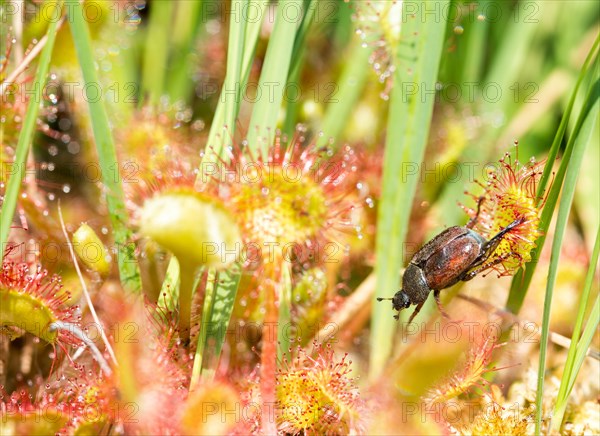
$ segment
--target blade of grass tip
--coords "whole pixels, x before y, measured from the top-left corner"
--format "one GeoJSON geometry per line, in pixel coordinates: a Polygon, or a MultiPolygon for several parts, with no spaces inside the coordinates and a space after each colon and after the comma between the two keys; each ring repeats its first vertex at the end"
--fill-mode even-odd
{"type": "MultiPolygon", "coordinates": [[[[139,270],[135,257],[135,248],[132,242],[132,232],[127,226],[127,214],[120,177],[114,177],[119,174],[119,165],[106,109],[104,101],[94,98],[87,98],[94,138],[96,145],[104,185],[106,189],[106,199],[114,236],[114,241],[118,249],[117,260],[121,282],[127,291],[138,293],[142,290],[139,270]]],[[[77,0],[66,0],[70,8],[69,22],[77,55],[86,87],[93,84],[92,89],[99,89],[100,83],[96,70],[89,30],[84,18],[83,5],[77,0]]]]}
{"type": "Polygon", "coordinates": [[[156,1],[150,3],[150,15],[147,29],[143,68],[142,73],[142,91],[144,95],[139,100],[141,106],[148,100],[153,105],[158,104],[163,93],[166,73],[167,72],[169,51],[171,22],[175,2],[167,1],[156,1]]]}
{"type": "MultiPolygon", "coordinates": [[[[46,43],[42,51],[33,84],[35,92],[29,102],[23,124],[18,139],[15,156],[13,163],[14,172],[8,181],[2,205],[0,221],[0,265],[4,256],[4,251],[8,242],[9,233],[16,207],[20,187],[26,173],[26,166],[27,158],[34,134],[40,105],[43,100],[43,94],[57,32],[60,20],[51,20],[48,27],[46,43]]],[[[62,9],[63,1],[51,2],[62,9]]]]}
{"type": "Polygon", "coordinates": [[[257,101],[253,108],[247,138],[249,149],[255,156],[259,154],[266,156],[274,136],[287,82],[297,27],[302,17],[303,2],[299,0],[280,0],[277,6],[275,21],[267,50],[258,85],[257,101]]]}
{"type": "Polygon", "coordinates": [[[370,68],[368,60],[373,50],[369,47],[362,47],[361,43],[356,43],[352,48],[340,78],[336,85],[340,87],[337,91],[327,103],[321,129],[323,133],[317,140],[317,146],[322,147],[328,145],[331,138],[338,138],[343,131],[351,117],[349,117],[364,88],[370,68]]]}
{"type": "MultiPolygon", "coordinates": [[[[544,233],[536,242],[536,247],[532,252],[532,261],[525,265],[525,269],[520,269],[512,280],[507,301],[506,308],[514,314],[519,313],[528,290],[537,265],[534,260],[539,258],[539,254],[542,250],[546,239],[546,234],[551,221],[571,154],[573,139],[584,118],[580,117],[574,128],[573,135],[568,142],[559,168],[547,197],[545,205],[542,211],[540,229],[544,233]]],[[[542,201],[549,180],[552,174],[553,163],[557,156],[572,113],[573,107],[581,86],[589,75],[595,74],[595,68],[588,68],[596,57],[600,43],[600,35],[599,35],[589,53],[583,65],[553,141],[537,191],[538,201],[542,201]]]]}
{"type": "Polygon", "coordinates": [[[591,108],[583,111],[586,115],[582,128],[577,133],[572,156],[567,169],[562,195],[560,201],[550,260],[544,304],[542,323],[542,330],[540,342],[540,351],[536,399],[536,412],[535,433],[540,435],[542,420],[542,405],[545,369],[550,319],[550,312],[553,294],[558,268],[563,239],[574,195],[577,179],[586,147],[591,138],[597,123],[600,92],[600,81],[596,81],[592,86],[585,105],[591,108]]]}
{"type": "MultiPolygon", "coordinates": [[[[410,211],[419,178],[418,174],[408,176],[404,170],[406,164],[417,165],[422,161],[427,141],[435,99],[433,95],[418,92],[408,96],[405,89],[434,89],[439,68],[446,26],[445,20],[439,19],[410,19],[403,26],[402,32],[404,36],[417,34],[415,51],[418,55],[415,63],[411,66],[412,72],[407,68],[398,68],[395,74],[390,103],[384,161],[382,197],[377,220],[376,253],[376,268],[377,284],[374,298],[388,296],[397,288],[399,281],[399,272],[403,263],[403,247],[408,228],[410,211]]],[[[394,321],[389,306],[374,302],[371,328],[370,379],[376,378],[380,375],[391,352],[394,321]]],[[[441,4],[442,10],[446,4],[441,4]]]]}
{"type": "MultiPolygon", "coordinates": [[[[571,340],[558,394],[557,395],[552,421],[552,430],[558,432],[562,423],[572,386],[570,384],[571,379],[576,377],[581,367],[576,365],[578,346],[583,343],[579,338],[582,328],[592,286],[595,276],[600,250],[600,227],[597,232],[596,239],[585,281],[583,291],[580,297],[579,309],[573,330],[571,340]]],[[[587,323],[595,330],[600,320],[596,315],[596,319],[591,315],[587,323]]],[[[583,349],[587,350],[589,344],[583,349]]]]}
{"type": "MultiPolygon", "coordinates": [[[[215,114],[213,118],[206,146],[207,149],[200,165],[198,175],[196,181],[198,183],[203,175],[203,168],[207,165],[216,163],[219,156],[223,161],[228,161],[228,156],[223,153],[223,141],[220,139],[222,128],[225,123],[224,119],[225,109],[224,101],[226,96],[221,96],[218,102],[215,114]]],[[[248,2],[248,9],[254,11],[258,11],[259,15],[256,20],[249,21],[246,25],[246,33],[245,42],[240,80],[241,84],[240,88],[244,89],[248,80],[253,59],[255,48],[266,9],[267,3],[261,0],[248,2]]],[[[178,293],[179,273],[176,259],[172,258],[167,269],[167,273],[160,293],[165,297],[159,301],[159,306],[172,310],[175,307],[178,300],[178,293]]]]}

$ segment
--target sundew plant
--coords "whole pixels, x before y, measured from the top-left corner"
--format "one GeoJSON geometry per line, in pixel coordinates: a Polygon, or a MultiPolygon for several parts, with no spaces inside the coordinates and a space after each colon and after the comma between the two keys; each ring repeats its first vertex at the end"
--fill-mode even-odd
{"type": "Polygon", "coordinates": [[[193,0],[65,1],[0,1],[0,434],[120,435],[497,434],[600,434],[600,306],[598,262],[600,250],[600,9],[596,1],[193,0]]]}

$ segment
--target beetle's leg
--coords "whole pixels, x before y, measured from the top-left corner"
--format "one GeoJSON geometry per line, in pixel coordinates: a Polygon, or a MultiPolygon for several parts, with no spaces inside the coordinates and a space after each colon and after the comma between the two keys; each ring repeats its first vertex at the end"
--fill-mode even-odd
{"type": "Polygon", "coordinates": [[[524,222],[525,218],[524,217],[520,217],[508,225],[500,231],[485,244],[482,251],[483,251],[482,255],[484,260],[486,259],[494,252],[504,236],[513,229],[524,222]]]}
{"type": "Polygon", "coordinates": [[[440,298],[440,290],[435,290],[434,293],[434,298],[439,311],[444,318],[449,319],[450,319],[450,317],[444,309],[441,303],[440,298]]]}
{"type": "Polygon", "coordinates": [[[460,280],[465,282],[471,280],[477,275],[485,270],[490,268],[500,263],[506,259],[509,255],[508,253],[504,255],[500,256],[489,262],[481,264],[474,269],[469,270],[461,276],[460,280]]]}
{"type": "Polygon", "coordinates": [[[425,302],[423,301],[416,306],[408,321],[410,324],[415,317],[420,311],[425,302]]]}
{"type": "MultiPolygon", "coordinates": [[[[462,275],[466,276],[470,270],[471,272],[476,268],[484,264],[488,258],[492,255],[505,235],[507,233],[517,226],[523,223],[525,218],[521,217],[511,223],[499,232],[486,243],[483,245],[481,254],[473,261],[468,270],[462,275]]],[[[466,281],[463,277],[458,280],[466,281]]]]}
{"type": "Polygon", "coordinates": [[[475,216],[471,218],[465,226],[466,227],[470,229],[474,227],[477,222],[481,209],[481,204],[482,204],[485,197],[483,194],[482,196],[480,196],[477,203],[477,207],[475,216]]]}

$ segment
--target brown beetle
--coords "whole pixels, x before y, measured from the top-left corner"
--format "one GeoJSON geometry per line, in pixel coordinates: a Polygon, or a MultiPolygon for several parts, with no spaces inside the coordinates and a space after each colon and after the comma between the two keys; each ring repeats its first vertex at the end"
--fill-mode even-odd
{"type": "MultiPolygon", "coordinates": [[[[520,218],[514,221],[495,235],[489,241],[472,229],[476,222],[478,214],[464,226],[454,226],[445,230],[428,242],[414,255],[404,273],[402,281],[402,289],[395,294],[393,298],[377,298],[378,301],[391,300],[393,309],[399,311],[412,305],[416,305],[415,310],[411,316],[409,322],[418,314],[433,289],[434,298],[443,316],[448,317],[442,308],[439,298],[440,291],[462,281],[468,281],[481,272],[503,261],[505,257],[498,257],[488,262],[487,261],[496,249],[504,236],[514,228],[523,222],[524,218],[520,218]]],[[[478,205],[478,213],[481,202],[481,198],[478,205]]],[[[399,318],[398,313],[395,318],[399,318]]]]}

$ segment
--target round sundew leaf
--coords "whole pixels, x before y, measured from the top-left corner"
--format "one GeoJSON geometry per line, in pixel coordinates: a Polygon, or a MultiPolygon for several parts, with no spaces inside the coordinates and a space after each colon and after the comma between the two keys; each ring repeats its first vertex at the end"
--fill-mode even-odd
{"type": "Polygon", "coordinates": [[[169,250],[178,258],[179,262],[197,266],[201,265],[217,268],[225,268],[235,261],[241,248],[241,239],[238,226],[228,212],[210,200],[195,192],[184,192],[164,193],[147,200],[142,207],[140,215],[140,232],[169,250]]]}
{"type": "Polygon", "coordinates": [[[58,336],[57,331],[51,331],[49,327],[51,323],[57,320],[50,309],[41,301],[30,294],[19,292],[9,289],[0,288],[0,325],[5,326],[15,326],[44,340],[50,343],[56,343],[58,336]]]}

